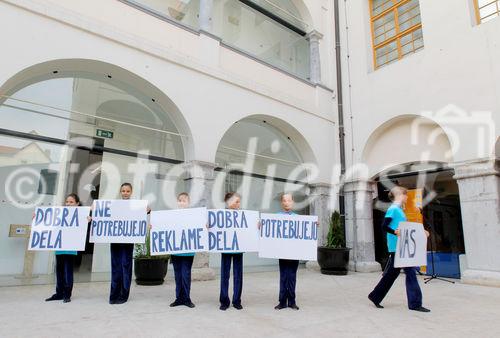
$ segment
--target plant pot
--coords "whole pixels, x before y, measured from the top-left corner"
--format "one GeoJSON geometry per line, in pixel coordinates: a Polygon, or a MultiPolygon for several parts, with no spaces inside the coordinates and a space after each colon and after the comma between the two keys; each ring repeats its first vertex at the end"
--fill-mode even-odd
{"type": "Polygon", "coordinates": [[[348,272],[349,254],[350,248],[340,248],[318,247],[317,252],[317,261],[321,268],[321,273],[329,275],[346,275],[348,272]]]}
{"type": "Polygon", "coordinates": [[[134,272],[136,279],[136,283],[139,285],[159,285],[163,284],[168,268],[168,258],[161,259],[153,258],[135,258],[134,261],[134,272]]]}

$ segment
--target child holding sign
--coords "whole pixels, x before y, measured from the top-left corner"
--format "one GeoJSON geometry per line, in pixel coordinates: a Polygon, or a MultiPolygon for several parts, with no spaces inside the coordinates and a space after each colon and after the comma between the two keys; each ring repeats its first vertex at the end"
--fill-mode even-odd
{"type": "MultiPolygon", "coordinates": [[[[63,300],[64,304],[70,302],[73,288],[73,274],[74,258],[78,253],[75,251],[55,251],[56,259],[56,293],[44,301],[63,300]]],[[[80,200],[77,194],[71,193],[65,198],[65,206],[80,206],[80,200]]]]}
{"type": "MultiPolygon", "coordinates": [[[[295,310],[299,310],[299,308],[296,304],[296,295],[295,291],[296,287],[296,277],[299,264],[299,260],[279,259],[280,279],[279,304],[275,306],[275,310],[280,310],[287,307],[287,306],[295,310]]],[[[293,212],[294,202],[293,195],[290,193],[282,193],[280,202],[282,210],[279,214],[297,215],[293,212]]]]}
{"type": "MultiPolygon", "coordinates": [[[[170,308],[175,306],[184,305],[190,308],[194,308],[195,304],[190,300],[191,274],[191,270],[195,254],[193,253],[186,253],[182,254],[176,254],[171,256],[174,271],[176,287],[176,298],[174,302],[170,304],[170,308]]],[[[188,193],[184,192],[177,196],[177,204],[179,209],[189,208],[190,200],[188,193]]]]}
{"type": "MultiPolygon", "coordinates": [[[[382,308],[381,302],[387,294],[400,273],[401,268],[394,268],[394,259],[397,243],[397,237],[401,235],[398,228],[400,222],[406,222],[406,217],[403,208],[407,200],[407,188],[396,186],[390,190],[389,196],[393,203],[386,212],[385,218],[382,226],[384,231],[387,232],[387,243],[389,254],[389,258],[382,278],[372,292],[367,296],[377,308],[382,308]]],[[[414,266],[404,268],[406,279],[406,287],[408,306],[410,310],[422,312],[430,312],[430,310],[422,306],[422,294],[419,286],[414,266]]],[[[425,231],[428,237],[429,233],[425,231]]]]}
{"type": "MultiPolygon", "coordinates": [[[[132,277],[132,261],[134,246],[132,243],[111,243],[110,245],[112,274],[111,279],[111,284],[109,302],[111,304],[122,304],[128,302],[132,277]]],[[[130,199],[132,192],[132,185],[129,183],[123,183],[120,188],[120,194],[122,199],[126,200],[130,199]]]]}
{"type": "MultiPolygon", "coordinates": [[[[230,299],[228,294],[231,265],[231,259],[233,263],[233,296],[232,301],[233,307],[239,310],[243,309],[241,303],[241,299],[243,280],[243,253],[221,253],[221,267],[220,302],[220,310],[224,311],[228,309],[230,304],[230,299]]],[[[228,209],[236,210],[240,209],[241,198],[239,194],[235,192],[230,192],[225,195],[224,200],[228,209]]]]}

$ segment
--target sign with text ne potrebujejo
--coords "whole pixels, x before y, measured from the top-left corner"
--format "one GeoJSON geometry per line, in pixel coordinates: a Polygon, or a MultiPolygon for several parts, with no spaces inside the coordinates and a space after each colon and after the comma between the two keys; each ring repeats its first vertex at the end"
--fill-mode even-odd
{"type": "Polygon", "coordinates": [[[93,204],[90,234],[90,242],[97,243],[144,243],[147,230],[147,200],[95,200],[93,204]]]}

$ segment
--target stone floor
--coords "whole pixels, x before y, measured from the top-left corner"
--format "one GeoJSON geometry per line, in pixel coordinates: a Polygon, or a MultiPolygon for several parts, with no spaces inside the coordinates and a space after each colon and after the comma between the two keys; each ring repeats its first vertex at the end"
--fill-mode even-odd
{"type": "Polygon", "coordinates": [[[277,303],[278,271],[245,274],[242,311],[231,308],[225,312],[218,310],[219,281],[194,282],[192,286],[192,299],[197,305],[193,310],[185,307],[171,308],[167,305],[173,300],[174,286],[170,278],[165,285],[155,287],[133,286],[130,302],[123,305],[109,305],[107,301],[109,283],[99,282],[75,284],[72,303],[53,302],[47,303],[43,299],[53,293],[53,286],[45,285],[0,288],[0,337],[245,337],[460,337],[500,337],[500,289],[434,281],[426,285],[421,280],[424,296],[424,304],[433,310],[427,315],[407,310],[403,274],[398,280],[383,304],[386,309],[377,309],[367,301],[366,296],[380,277],[380,273],[364,274],[351,274],[347,276],[327,276],[301,268],[298,279],[298,298],[299,312],[288,309],[277,311],[272,308],[277,303]]]}

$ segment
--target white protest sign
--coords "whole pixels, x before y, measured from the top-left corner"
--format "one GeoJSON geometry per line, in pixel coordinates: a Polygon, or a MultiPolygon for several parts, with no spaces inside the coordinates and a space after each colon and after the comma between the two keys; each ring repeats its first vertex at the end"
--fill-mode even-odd
{"type": "Polygon", "coordinates": [[[268,258],[276,258],[317,261],[318,216],[308,216],[281,214],[261,214],[261,226],[259,246],[259,257],[268,258]]]}
{"type": "Polygon", "coordinates": [[[427,237],[424,231],[423,225],[419,223],[409,222],[400,222],[398,228],[400,232],[400,236],[398,236],[395,258],[394,267],[410,267],[427,266],[427,237]]]}
{"type": "Polygon", "coordinates": [[[97,243],[144,243],[147,230],[147,200],[95,200],[93,204],[90,238],[90,242],[97,243]]]}
{"type": "Polygon", "coordinates": [[[259,211],[222,209],[213,209],[208,211],[209,241],[209,251],[229,253],[233,252],[257,252],[259,249],[259,232],[258,227],[259,215],[259,211]]]}
{"type": "Polygon", "coordinates": [[[150,251],[152,256],[156,255],[190,253],[193,252],[203,252],[208,251],[208,230],[206,229],[207,219],[207,208],[188,208],[184,209],[155,211],[151,212],[151,216],[150,221],[152,226],[150,232],[150,251]]]}
{"type": "Polygon", "coordinates": [[[90,207],[38,207],[35,211],[35,215],[32,222],[29,244],[29,250],[44,251],[52,251],[56,250],[67,251],[81,251],[85,250],[85,244],[88,225],[88,218],[90,211],[90,207]]]}

